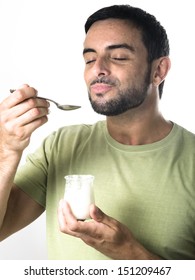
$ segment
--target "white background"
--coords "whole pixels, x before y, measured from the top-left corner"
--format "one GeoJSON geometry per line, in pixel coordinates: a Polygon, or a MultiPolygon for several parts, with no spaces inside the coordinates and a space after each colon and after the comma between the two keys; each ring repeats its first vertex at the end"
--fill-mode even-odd
{"type": "MultiPolygon", "coordinates": [[[[9,94],[9,89],[17,87],[24,83],[28,83],[39,91],[39,95],[54,99],[62,103],[77,104],[83,107],[77,111],[65,112],[57,109],[52,105],[48,123],[34,133],[30,145],[24,153],[23,162],[27,153],[33,151],[48,134],[59,127],[76,123],[92,123],[104,117],[94,113],[89,105],[87,93],[83,78],[83,72],[84,64],[82,56],[83,41],[85,36],[84,31],[84,24],[88,16],[97,9],[114,4],[129,4],[142,8],[155,15],[167,31],[170,40],[172,68],[166,81],[161,105],[161,109],[166,118],[176,122],[195,133],[194,89],[194,71],[195,59],[194,52],[195,48],[194,33],[195,20],[192,0],[178,1],[134,0],[130,1],[96,0],[71,1],[61,0],[0,0],[0,102],[9,94]]],[[[47,259],[46,244],[45,215],[41,216],[38,220],[25,229],[3,241],[0,245],[0,260],[19,259],[47,259]]]]}

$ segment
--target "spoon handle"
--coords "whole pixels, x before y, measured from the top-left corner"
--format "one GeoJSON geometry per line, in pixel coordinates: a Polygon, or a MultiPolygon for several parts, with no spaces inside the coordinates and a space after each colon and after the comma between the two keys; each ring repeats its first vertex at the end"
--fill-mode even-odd
{"type": "Polygon", "coordinates": [[[55,101],[51,99],[44,97],[37,96],[37,98],[45,100],[52,102],[57,106],[60,106],[58,105],[60,104],[55,101]]]}
{"type": "MultiPolygon", "coordinates": [[[[50,101],[51,102],[52,102],[58,106],[59,104],[53,100],[48,98],[37,96],[37,98],[50,101]]],[[[10,93],[13,93],[15,90],[16,89],[10,89],[10,93]]]]}

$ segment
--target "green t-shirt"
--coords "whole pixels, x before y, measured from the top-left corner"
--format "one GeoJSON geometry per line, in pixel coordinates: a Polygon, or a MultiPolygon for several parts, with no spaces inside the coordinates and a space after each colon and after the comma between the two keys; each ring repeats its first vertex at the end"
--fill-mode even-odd
{"type": "Polygon", "coordinates": [[[160,141],[150,144],[134,146],[124,145],[114,140],[108,133],[105,120],[92,125],[75,125],[62,128],[45,139],[41,147],[33,154],[29,156],[25,165],[20,168],[15,179],[15,183],[39,203],[46,208],[48,252],[49,259],[88,259],[95,260],[108,258],[84,243],[80,239],[61,233],[58,226],[57,211],[59,201],[64,195],[65,181],[64,176],[70,174],[90,174],[95,176],[94,184],[96,205],[102,209],[106,214],[118,220],[129,228],[140,243],[152,252],[166,259],[195,259],[195,136],[190,132],[175,124],[169,135],[160,141]]]}

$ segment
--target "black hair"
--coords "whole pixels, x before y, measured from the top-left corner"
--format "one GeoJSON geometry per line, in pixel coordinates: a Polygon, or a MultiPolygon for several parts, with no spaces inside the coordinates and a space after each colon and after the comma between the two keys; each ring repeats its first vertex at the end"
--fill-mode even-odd
{"type": "MultiPolygon", "coordinates": [[[[151,63],[156,59],[164,56],[168,56],[170,50],[169,46],[169,42],[166,31],[160,23],[154,16],[139,8],[128,5],[112,5],[114,6],[105,7],[97,11],[90,16],[87,20],[85,24],[85,32],[87,33],[90,28],[95,21],[103,20],[111,18],[117,19],[128,20],[137,28],[141,31],[142,39],[148,53],[148,62],[151,63]]],[[[159,86],[159,95],[161,99],[164,84],[164,80],[159,86]]]]}

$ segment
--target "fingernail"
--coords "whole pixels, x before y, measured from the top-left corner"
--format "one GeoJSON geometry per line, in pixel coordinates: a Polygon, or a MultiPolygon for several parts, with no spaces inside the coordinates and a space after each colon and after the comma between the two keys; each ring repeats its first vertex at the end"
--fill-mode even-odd
{"type": "Polygon", "coordinates": [[[35,91],[36,97],[38,94],[38,90],[34,89],[35,91]]]}

